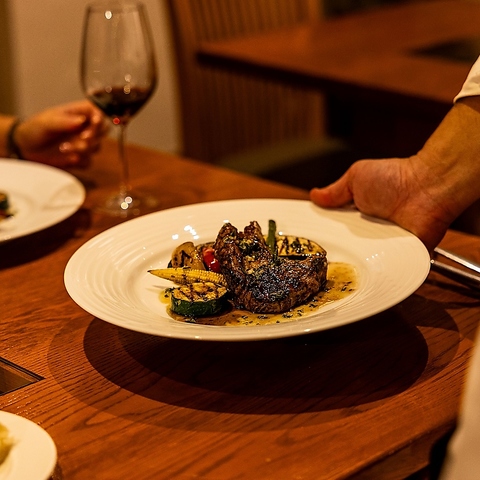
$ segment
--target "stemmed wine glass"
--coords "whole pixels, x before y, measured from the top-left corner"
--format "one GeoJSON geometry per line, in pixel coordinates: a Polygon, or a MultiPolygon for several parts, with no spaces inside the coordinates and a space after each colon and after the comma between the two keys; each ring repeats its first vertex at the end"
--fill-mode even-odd
{"type": "Polygon", "coordinates": [[[156,202],[153,197],[133,190],[130,184],[128,163],[124,148],[127,126],[134,115],[138,112],[151,96],[156,86],[156,65],[151,34],[144,6],[138,2],[107,1],[90,4],[85,14],[81,59],[81,81],[85,95],[108,116],[119,131],[118,144],[122,173],[119,191],[109,196],[103,204],[99,206],[99,210],[112,215],[125,216],[140,214],[146,208],[154,206],[156,202]]]}

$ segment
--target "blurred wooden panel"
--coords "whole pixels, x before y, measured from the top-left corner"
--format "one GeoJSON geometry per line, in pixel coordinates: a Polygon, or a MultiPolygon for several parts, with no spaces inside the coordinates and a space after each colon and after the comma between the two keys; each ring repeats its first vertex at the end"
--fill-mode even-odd
{"type": "Polygon", "coordinates": [[[323,98],[320,93],[308,91],[298,87],[282,85],[273,80],[262,79],[236,72],[223,71],[197,63],[196,51],[201,41],[225,39],[265,31],[309,21],[322,16],[320,0],[168,0],[176,53],[180,90],[184,155],[211,162],[217,162],[222,158],[257,148],[300,139],[322,138],[324,130],[323,109],[323,98]]]}

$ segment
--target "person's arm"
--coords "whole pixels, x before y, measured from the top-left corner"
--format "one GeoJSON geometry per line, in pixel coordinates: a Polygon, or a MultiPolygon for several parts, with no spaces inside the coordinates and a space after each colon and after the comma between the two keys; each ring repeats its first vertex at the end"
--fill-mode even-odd
{"type": "MultiPolygon", "coordinates": [[[[99,110],[86,100],[82,100],[50,108],[45,110],[22,121],[16,126],[12,138],[16,150],[21,158],[60,167],[85,167],[88,163],[92,154],[97,151],[104,136],[108,130],[107,123],[99,110]]],[[[8,139],[10,128],[15,119],[11,117],[0,117],[0,150],[5,156],[9,154],[8,148],[8,139]]]]}
{"type": "Polygon", "coordinates": [[[341,178],[327,187],[320,189],[312,189],[310,195],[313,202],[324,207],[338,207],[353,202],[359,210],[369,215],[387,219],[396,223],[418,236],[430,250],[436,246],[444,235],[451,222],[480,196],[480,96],[462,98],[455,104],[418,154],[405,159],[365,160],[354,163],[341,178]]]}

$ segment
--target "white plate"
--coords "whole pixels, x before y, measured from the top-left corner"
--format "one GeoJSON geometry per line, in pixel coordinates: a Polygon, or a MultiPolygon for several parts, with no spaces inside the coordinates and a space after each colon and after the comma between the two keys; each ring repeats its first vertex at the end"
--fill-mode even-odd
{"type": "Polygon", "coordinates": [[[83,204],[85,197],[85,190],[82,184],[72,175],[60,169],[33,162],[18,160],[0,159],[0,191],[7,194],[14,216],[10,218],[0,221],[0,243],[36,232],[58,223],[73,214],[83,204]]]}
{"type": "Polygon", "coordinates": [[[134,219],[105,231],[83,245],[71,258],[66,267],[64,278],[66,289],[74,301],[89,313],[103,320],[130,330],[161,336],[189,339],[231,341],[277,338],[318,331],[354,322],[382,311],[405,299],[421,285],[429,272],[429,254],[424,246],[416,237],[395,225],[364,217],[357,211],[319,209],[309,201],[252,199],[206,203],[180,207],[155,213],[134,219]],[[248,327],[209,326],[179,322],[169,318],[165,305],[158,300],[160,289],[170,284],[146,272],[150,269],[166,267],[173,249],[182,242],[190,240],[197,244],[214,240],[223,222],[229,221],[241,230],[252,220],[257,220],[266,233],[269,219],[274,219],[282,233],[307,237],[321,244],[327,251],[327,260],[347,262],[355,266],[360,281],[357,292],[343,300],[331,304],[318,311],[293,322],[248,327]]]}
{"type": "Polygon", "coordinates": [[[14,445],[5,461],[0,466],[0,480],[45,480],[49,479],[53,472],[57,461],[57,453],[55,445],[52,439],[46,431],[33,422],[25,418],[11,413],[0,411],[0,423],[4,425],[9,431],[14,441],[14,445]]]}

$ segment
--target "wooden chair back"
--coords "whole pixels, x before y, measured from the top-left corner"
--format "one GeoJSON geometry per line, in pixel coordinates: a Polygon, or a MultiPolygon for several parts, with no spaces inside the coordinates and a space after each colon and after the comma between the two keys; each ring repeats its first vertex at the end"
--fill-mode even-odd
{"type": "Polygon", "coordinates": [[[201,41],[225,39],[291,25],[321,16],[321,0],[167,0],[175,46],[180,94],[184,155],[218,164],[222,158],[239,153],[297,139],[322,137],[324,130],[322,99],[320,94],[289,87],[276,82],[202,65],[197,61],[196,54],[197,47],[201,41]]]}

